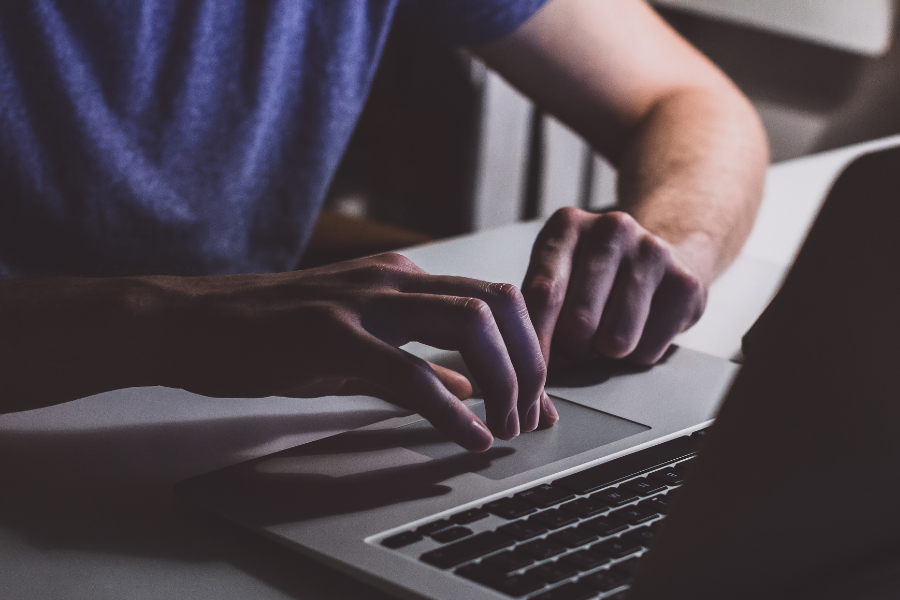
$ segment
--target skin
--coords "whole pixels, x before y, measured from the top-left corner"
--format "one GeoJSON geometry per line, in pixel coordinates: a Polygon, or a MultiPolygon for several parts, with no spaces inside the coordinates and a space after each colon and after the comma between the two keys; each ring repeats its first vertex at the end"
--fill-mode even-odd
{"type": "Polygon", "coordinates": [[[758,208],[768,156],[766,137],[754,109],[719,70],[667,26],[646,4],[638,0],[554,0],[511,35],[476,52],[543,108],[562,119],[617,165],[619,172],[619,204],[623,210],[597,215],[569,207],[555,213],[538,236],[522,289],[546,359],[562,364],[600,355],[652,364],[662,357],[674,336],[700,319],[710,283],[734,259],[749,234],[758,208]]]}
{"type": "Polygon", "coordinates": [[[460,278],[431,276],[400,255],[388,254],[292,273],[197,277],[54,278],[0,283],[0,412],[34,409],[125,386],[164,385],[216,397],[374,395],[422,414],[440,430],[468,450],[485,451],[495,437],[508,439],[559,419],[544,389],[548,362],[565,363],[603,355],[649,364],[659,359],[675,335],[700,318],[710,282],[734,258],[752,226],[767,160],[765,136],[750,105],[712,65],[687,45],[638,0],[552,0],[512,35],[473,51],[545,108],[570,125],[619,166],[621,211],[598,215],[565,208],[553,215],[537,238],[523,288],[460,278]],[[472,392],[464,376],[425,362],[398,348],[411,340],[460,351],[485,397],[487,426],[460,402],[472,392]]]}

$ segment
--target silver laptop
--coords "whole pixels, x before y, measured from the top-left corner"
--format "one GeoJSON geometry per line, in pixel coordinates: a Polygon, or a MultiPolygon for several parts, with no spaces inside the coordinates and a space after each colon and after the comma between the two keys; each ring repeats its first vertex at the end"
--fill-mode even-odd
{"type": "MultiPolygon", "coordinates": [[[[750,584],[728,591],[752,564],[771,564],[728,550],[736,536],[766,531],[768,543],[776,546],[787,521],[772,516],[782,491],[811,502],[801,483],[768,484],[768,473],[777,472],[781,454],[793,448],[790,433],[760,454],[766,459],[742,476],[719,477],[732,459],[746,462],[749,447],[760,444],[771,424],[782,434],[786,423],[770,413],[745,428],[737,418],[705,435],[739,369],[732,362],[685,349],[674,349],[655,367],[641,370],[622,362],[599,360],[557,376],[547,384],[561,417],[556,427],[519,436],[511,442],[498,442],[485,454],[471,454],[454,445],[418,416],[390,420],[186,480],[176,489],[191,502],[384,589],[403,597],[562,600],[622,597],[633,583],[641,598],[671,597],[666,590],[679,590],[677,597],[742,597],[747,590],[772,590],[750,584]],[[734,510],[753,516],[732,532],[734,510]],[[706,513],[690,508],[700,506],[720,520],[710,529],[706,513]],[[703,543],[694,551],[691,532],[701,530],[703,543]],[[747,509],[748,498],[764,508],[758,515],[747,509]],[[734,440],[750,436],[751,446],[735,445],[734,440]],[[666,517],[677,494],[675,517],[666,517]],[[692,473],[690,484],[681,489],[687,473],[692,473]],[[693,460],[700,446],[710,448],[693,460]]],[[[751,345],[751,371],[757,356],[782,356],[773,349],[788,347],[796,352],[807,346],[776,317],[763,318],[751,345]],[[784,328],[793,346],[770,330],[784,328]]],[[[868,178],[853,173],[877,170],[869,157],[856,162],[838,181],[824,212],[842,209],[849,202],[854,182],[868,178]]],[[[730,394],[725,413],[760,412],[753,383],[766,380],[765,372],[730,394]]],[[[831,280],[809,289],[792,281],[809,279],[810,267],[790,273],[786,286],[809,303],[834,290],[831,280]]],[[[814,401],[779,406],[792,428],[802,426],[814,401]]],[[[838,240],[846,218],[816,223],[811,235],[838,240]]],[[[810,312],[791,299],[773,303],[790,322],[792,311],[810,312]]],[[[797,265],[818,264],[823,254],[820,243],[813,260],[805,246],[797,265]]],[[[898,151],[872,155],[877,168],[885,158],[900,166],[898,151]]],[[[859,548],[852,546],[821,559],[847,556],[859,548]]],[[[809,577],[815,568],[788,570],[809,577]]],[[[483,406],[476,400],[471,408],[483,418],[483,406]]],[[[815,442],[803,460],[815,461],[815,442]]],[[[782,590],[793,575],[779,579],[782,590]]],[[[772,556],[785,558],[778,547],[772,556]]]]}

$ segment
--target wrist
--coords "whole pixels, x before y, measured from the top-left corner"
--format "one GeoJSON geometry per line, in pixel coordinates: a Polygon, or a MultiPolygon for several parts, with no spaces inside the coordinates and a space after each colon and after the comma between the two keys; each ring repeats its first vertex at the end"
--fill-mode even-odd
{"type": "Polygon", "coordinates": [[[111,349],[119,348],[116,360],[118,369],[122,376],[117,383],[117,387],[156,386],[177,387],[178,347],[179,342],[178,315],[185,312],[186,296],[174,282],[179,278],[150,276],[146,277],[129,277],[106,280],[106,286],[112,298],[111,303],[117,308],[111,314],[107,325],[111,335],[108,341],[111,349]]]}
{"type": "Polygon", "coordinates": [[[0,325],[4,332],[0,345],[0,413],[38,408],[121,388],[166,384],[170,360],[165,349],[168,295],[156,282],[143,278],[93,278],[61,277],[10,282],[0,286],[0,325]]]}

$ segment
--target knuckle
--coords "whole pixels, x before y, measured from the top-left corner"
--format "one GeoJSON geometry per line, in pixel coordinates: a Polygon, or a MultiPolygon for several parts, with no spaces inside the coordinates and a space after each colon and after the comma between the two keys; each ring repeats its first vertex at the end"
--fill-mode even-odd
{"type": "Polygon", "coordinates": [[[401,254],[394,252],[381,253],[375,257],[381,264],[397,267],[405,267],[413,263],[411,261],[401,254]]]}
{"type": "Polygon", "coordinates": [[[639,231],[640,227],[636,220],[629,214],[619,211],[615,211],[605,215],[604,223],[607,235],[615,244],[623,244],[632,242],[639,231]]]}
{"type": "Polygon", "coordinates": [[[614,211],[603,215],[596,221],[590,231],[590,238],[591,246],[597,250],[609,250],[618,247],[632,239],[639,229],[637,223],[629,214],[619,211],[614,211]]]}
{"type": "Polygon", "coordinates": [[[478,298],[465,297],[457,300],[458,307],[462,313],[466,321],[473,322],[480,324],[492,319],[492,315],[490,307],[486,302],[478,298]]]}
{"type": "Polygon", "coordinates": [[[606,353],[612,358],[622,358],[626,356],[633,350],[636,345],[636,341],[630,335],[622,333],[614,333],[604,337],[603,344],[606,353]]]}
{"type": "Polygon", "coordinates": [[[583,219],[584,215],[583,211],[575,207],[567,206],[559,209],[553,213],[547,223],[546,229],[557,234],[561,234],[570,231],[579,227],[583,219]]]}
{"type": "Polygon", "coordinates": [[[629,214],[622,211],[612,211],[604,215],[601,221],[605,222],[612,232],[621,235],[634,233],[638,227],[637,221],[629,214]]]}
{"type": "Polygon", "coordinates": [[[625,256],[622,261],[616,274],[616,285],[622,286],[621,290],[628,295],[629,303],[634,302],[648,290],[657,287],[664,273],[664,268],[656,268],[656,265],[638,260],[633,257],[625,256]]]}
{"type": "Polygon", "coordinates": [[[537,277],[530,281],[525,288],[524,293],[530,304],[541,307],[554,306],[560,303],[564,296],[565,290],[561,282],[549,277],[537,277]]]}
{"type": "Polygon", "coordinates": [[[424,273],[424,271],[408,258],[396,252],[388,252],[373,257],[391,273],[395,274],[424,273]]]}
{"type": "Polygon", "coordinates": [[[686,271],[680,271],[674,275],[675,286],[687,313],[687,324],[692,325],[697,322],[704,312],[707,298],[706,290],[698,277],[686,271]]]}
{"type": "Polygon", "coordinates": [[[418,273],[422,271],[411,260],[397,253],[390,252],[374,256],[363,266],[357,270],[356,278],[359,282],[375,285],[381,284],[394,285],[411,273],[418,273]]]}
{"type": "Polygon", "coordinates": [[[489,294],[504,304],[508,305],[517,306],[523,303],[523,297],[521,291],[514,285],[506,283],[492,283],[487,286],[487,290],[489,294]]]}
{"type": "Polygon", "coordinates": [[[671,261],[670,251],[663,241],[652,235],[647,235],[642,237],[638,244],[637,253],[639,260],[656,265],[665,265],[671,261]]]}
{"type": "Polygon", "coordinates": [[[590,335],[596,327],[591,313],[587,310],[583,308],[574,308],[566,311],[561,318],[561,328],[564,335],[580,337],[584,337],[590,335]]]}
{"type": "Polygon", "coordinates": [[[704,295],[703,287],[698,277],[691,273],[686,271],[680,270],[675,275],[675,283],[682,296],[689,299],[697,300],[701,300],[704,295]]]}

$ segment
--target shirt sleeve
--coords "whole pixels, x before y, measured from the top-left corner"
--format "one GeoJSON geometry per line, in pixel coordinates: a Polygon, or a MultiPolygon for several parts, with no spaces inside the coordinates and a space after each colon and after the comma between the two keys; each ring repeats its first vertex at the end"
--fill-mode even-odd
{"type": "Polygon", "coordinates": [[[394,26],[402,36],[422,42],[444,45],[463,46],[479,45],[498,39],[515,30],[539,10],[547,0],[400,0],[394,26]]]}

